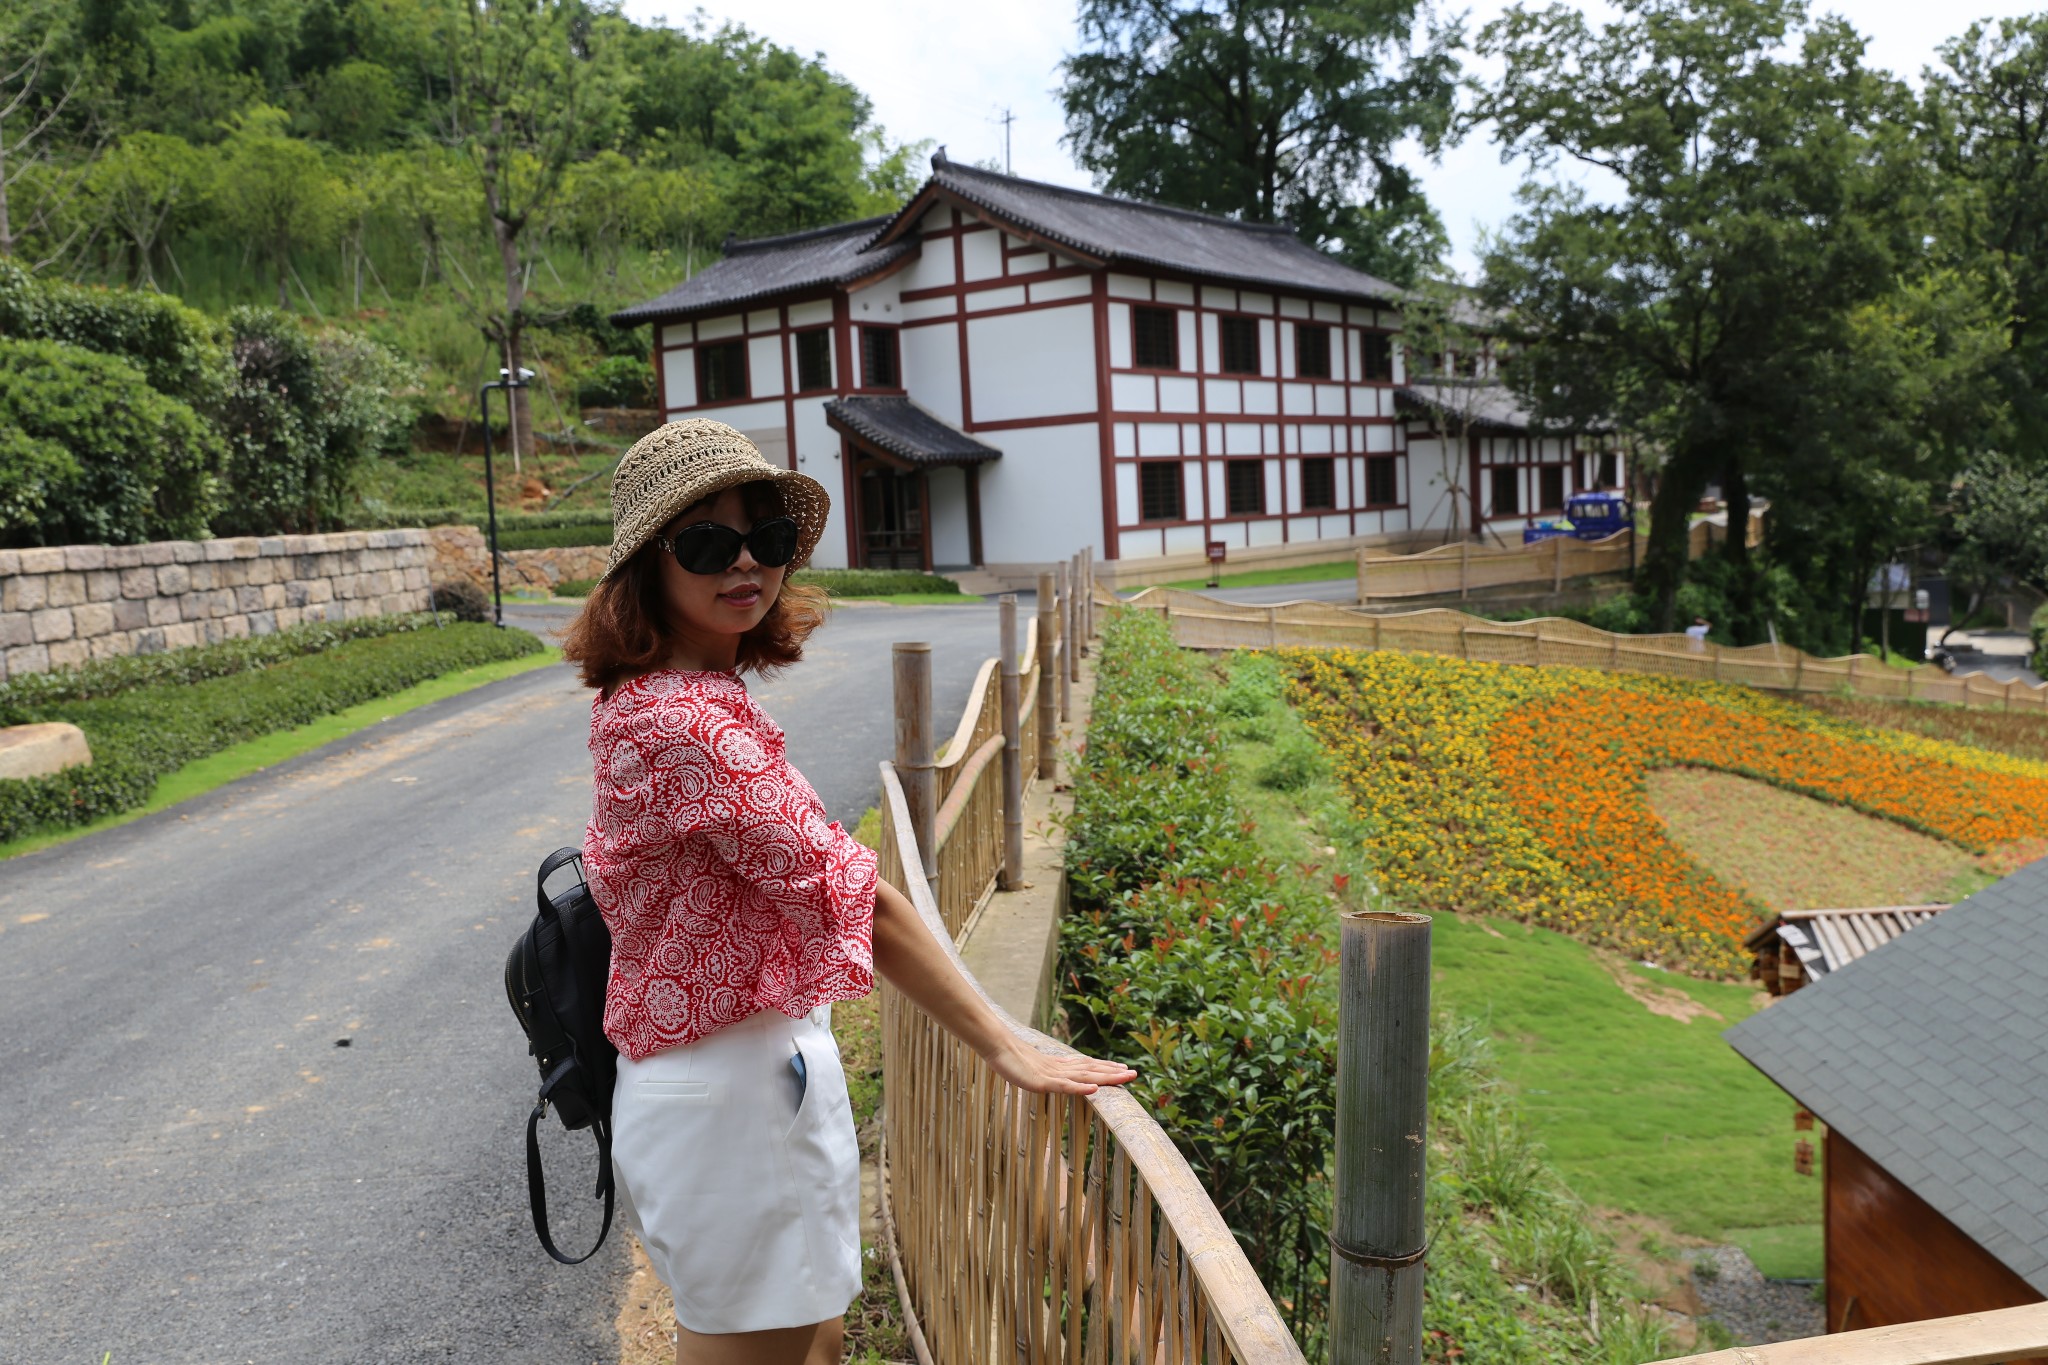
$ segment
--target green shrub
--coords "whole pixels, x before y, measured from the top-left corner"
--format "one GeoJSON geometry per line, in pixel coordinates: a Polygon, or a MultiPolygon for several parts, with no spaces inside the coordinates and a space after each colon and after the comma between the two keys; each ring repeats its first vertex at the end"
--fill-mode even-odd
{"type": "Polygon", "coordinates": [[[566,598],[576,598],[587,597],[599,580],[595,578],[579,579],[563,580],[554,586],[553,595],[566,598]]]}
{"type": "Polygon", "coordinates": [[[120,358],[55,341],[0,339],[0,494],[17,518],[0,525],[0,543],[15,546],[137,542],[205,536],[214,507],[223,448],[217,433],[187,405],[152,388],[137,367],[120,358]]]}
{"type": "Polygon", "coordinates": [[[2031,668],[2038,675],[2048,679],[2048,606],[2043,606],[2034,613],[2030,625],[2033,650],[2031,668]]]}
{"type": "Polygon", "coordinates": [[[431,589],[432,602],[435,611],[452,613],[457,620],[468,622],[486,622],[494,619],[493,599],[482,587],[467,580],[451,580],[433,585],[431,589]]]}
{"type": "Polygon", "coordinates": [[[1256,777],[1260,785],[1274,790],[1295,791],[1307,787],[1325,767],[1323,751],[1315,739],[1300,729],[1289,729],[1277,737],[1271,753],[1256,777]]]}
{"type": "Polygon", "coordinates": [[[841,597],[878,596],[915,593],[959,593],[958,584],[951,579],[936,575],[913,571],[862,569],[804,568],[793,575],[791,581],[822,587],[829,596],[841,597]]]}
{"type": "Polygon", "coordinates": [[[1539,1147],[1522,1122],[1518,1109],[1494,1095],[1482,1101],[1467,1102],[1451,1119],[1462,1154],[1458,1179],[1466,1202],[1506,1216],[1530,1211],[1552,1193],[1554,1178],[1543,1158],[1539,1147]]]}
{"type": "Polygon", "coordinates": [[[655,401],[653,368],[644,355],[611,355],[600,361],[587,372],[577,388],[577,401],[581,407],[650,408],[655,401]]]}
{"type": "Polygon", "coordinates": [[[217,416],[230,388],[230,372],[219,324],[203,313],[161,293],[74,285],[35,278],[13,261],[0,259],[0,337],[55,341],[124,359],[141,371],[149,386],[209,419],[217,416]]]}
{"type": "Polygon", "coordinates": [[[406,437],[414,413],[401,394],[417,382],[411,367],[383,347],[341,331],[314,336],[294,317],[274,309],[243,306],[228,313],[234,381],[221,416],[229,450],[222,506],[212,522],[219,535],[255,535],[316,532],[342,525],[353,476],[364,460],[406,437]]]}
{"type": "Polygon", "coordinates": [[[603,546],[611,544],[613,527],[608,515],[599,520],[593,518],[582,523],[539,527],[527,525],[509,518],[499,518],[498,544],[501,551],[565,547],[603,546]]]}
{"type": "Polygon", "coordinates": [[[51,704],[111,696],[137,688],[182,684],[250,671],[302,655],[324,652],[350,641],[419,630],[434,624],[427,614],[369,616],[346,621],[304,623],[278,632],[151,654],[114,658],[38,673],[20,675],[0,684],[0,724],[20,723],[4,717],[51,704]]]}
{"type": "Polygon", "coordinates": [[[95,757],[92,764],[39,778],[0,781],[0,842],[40,829],[79,825],[145,804],[159,779],[184,765],[250,738],[289,729],[452,671],[538,652],[544,646],[531,634],[481,625],[457,624],[358,639],[255,669],[194,682],[138,687],[94,699],[7,709],[0,722],[69,721],[84,730],[95,757]]]}

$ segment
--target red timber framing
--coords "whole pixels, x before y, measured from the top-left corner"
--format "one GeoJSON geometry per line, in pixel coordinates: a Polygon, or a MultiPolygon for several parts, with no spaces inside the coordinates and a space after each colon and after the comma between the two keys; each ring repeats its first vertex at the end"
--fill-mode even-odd
{"type": "MultiPolygon", "coordinates": [[[[1494,522],[1523,520],[1562,512],[1564,501],[1577,494],[1597,490],[1600,460],[1607,447],[1570,433],[1547,437],[1530,434],[1481,429],[1467,434],[1467,495],[1470,505],[1471,526],[1483,526],[1494,522]],[[1490,471],[1497,468],[1514,468],[1522,490],[1518,511],[1487,510],[1491,500],[1490,471]],[[1539,507],[1541,471],[1549,466],[1562,468],[1562,497],[1557,508],[1539,507]],[[1566,451],[1561,459],[1542,451],[1542,441],[1563,441],[1566,451]]],[[[1406,442],[1456,441],[1456,437],[1425,422],[1409,422],[1406,442]]],[[[1615,452],[1617,474],[1623,472],[1620,452],[1615,452]]]]}

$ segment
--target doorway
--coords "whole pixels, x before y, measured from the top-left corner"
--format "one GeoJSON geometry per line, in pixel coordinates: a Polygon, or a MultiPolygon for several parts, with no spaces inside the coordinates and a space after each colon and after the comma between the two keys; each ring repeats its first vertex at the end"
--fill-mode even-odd
{"type": "Polygon", "coordinates": [[[873,464],[860,473],[861,502],[862,568],[922,570],[927,569],[925,477],[923,471],[907,472],[873,464]]]}

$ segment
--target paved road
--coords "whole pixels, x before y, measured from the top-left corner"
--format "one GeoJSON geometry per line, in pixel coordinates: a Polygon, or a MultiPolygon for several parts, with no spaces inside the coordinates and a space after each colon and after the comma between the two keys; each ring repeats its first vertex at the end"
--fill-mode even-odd
{"type": "MultiPolygon", "coordinates": [[[[610,1361],[624,1251],[616,1241],[582,1269],[546,1261],[528,1228],[520,1142],[534,1076],[502,997],[502,956],[532,908],[531,872],[548,849],[577,840],[588,811],[587,698],[565,669],[543,669],[434,705],[159,815],[0,866],[0,1049],[7,1083],[0,1137],[0,1362],[215,1362],[610,1361]]],[[[859,814],[888,741],[887,643],[900,637],[933,639],[942,704],[955,708],[995,629],[993,608],[849,609],[817,637],[816,658],[763,692],[837,815],[859,814]]],[[[571,1245],[595,1232],[588,1141],[548,1130],[558,1238],[571,1245]]]]}

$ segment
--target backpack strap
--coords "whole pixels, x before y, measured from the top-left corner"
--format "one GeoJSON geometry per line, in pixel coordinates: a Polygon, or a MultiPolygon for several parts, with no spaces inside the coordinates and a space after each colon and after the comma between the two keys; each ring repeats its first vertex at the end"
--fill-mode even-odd
{"type": "Polygon", "coordinates": [[[587,882],[582,873],[581,865],[582,849],[576,846],[565,846],[548,855],[540,866],[537,878],[537,898],[539,913],[548,920],[554,920],[557,916],[555,907],[545,889],[548,878],[556,871],[573,863],[578,865],[577,872],[579,882],[587,882]]]}
{"type": "Polygon", "coordinates": [[[528,1188],[532,1215],[538,1237],[547,1253],[560,1264],[575,1265],[590,1259],[605,1242],[613,1217],[615,1193],[611,1154],[611,1137],[608,1120],[600,1118],[592,1124],[598,1144],[599,1168],[595,1193],[604,1199],[603,1222],[596,1243],[582,1256],[571,1258],[558,1249],[551,1236],[546,1211],[544,1178],[536,1129],[546,1110],[550,1091],[574,1064],[573,1059],[565,1059],[543,1084],[539,1099],[529,1116],[526,1133],[528,1188]]]}

